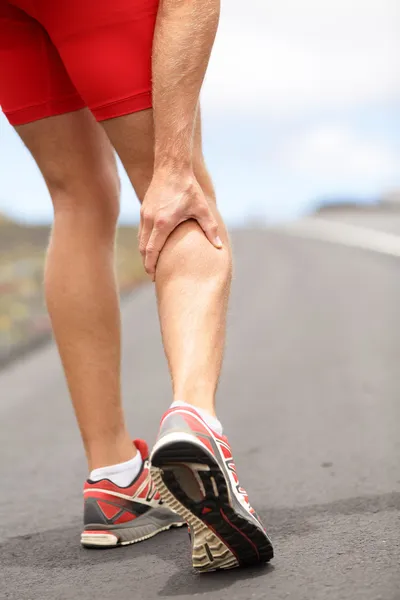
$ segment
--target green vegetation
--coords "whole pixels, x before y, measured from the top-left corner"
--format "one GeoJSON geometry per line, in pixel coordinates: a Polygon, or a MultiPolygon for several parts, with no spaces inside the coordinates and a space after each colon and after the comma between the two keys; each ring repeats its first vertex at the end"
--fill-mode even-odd
{"type": "MultiPolygon", "coordinates": [[[[24,226],[8,220],[0,215],[0,365],[41,339],[48,337],[50,333],[50,326],[45,307],[43,296],[43,271],[46,248],[50,233],[49,226],[24,226]]],[[[137,228],[122,226],[118,232],[116,269],[121,293],[125,293],[132,289],[136,283],[145,277],[140,255],[137,248],[137,228]]]]}

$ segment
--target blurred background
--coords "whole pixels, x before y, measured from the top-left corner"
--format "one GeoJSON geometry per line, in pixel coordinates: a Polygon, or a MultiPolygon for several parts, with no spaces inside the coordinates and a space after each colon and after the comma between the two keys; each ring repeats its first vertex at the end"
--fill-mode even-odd
{"type": "MultiPolygon", "coordinates": [[[[217,188],[220,208],[230,227],[269,226],[329,207],[342,206],[376,211],[400,201],[400,3],[395,0],[249,0],[224,1],[219,32],[203,92],[203,110],[205,154],[217,188]]],[[[42,275],[44,255],[52,214],[49,196],[35,164],[4,116],[0,115],[0,365],[49,335],[49,328],[42,297],[42,275]]],[[[117,268],[122,292],[128,291],[144,277],[137,252],[135,227],[139,217],[139,207],[122,167],[122,206],[117,268]]]]}

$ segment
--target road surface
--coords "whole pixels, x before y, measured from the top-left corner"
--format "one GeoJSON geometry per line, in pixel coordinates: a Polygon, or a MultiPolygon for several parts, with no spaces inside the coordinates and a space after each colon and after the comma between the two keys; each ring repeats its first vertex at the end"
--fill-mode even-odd
{"type": "MultiPolygon", "coordinates": [[[[271,566],[201,576],[191,571],[187,531],[171,531],[139,545],[107,551],[88,551],[79,547],[82,511],[81,485],[86,474],[83,454],[55,349],[50,345],[0,373],[0,598],[10,600],[142,599],[203,597],[212,600],[284,599],[305,600],[400,600],[400,258],[300,236],[295,233],[257,230],[233,234],[236,262],[226,358],[219,394],[219,413],[233,447],[241,480],[268,527],[277,552],[271,566]]],[[[132,434],[154,441],[159,419],[170,400],[168,376],[160,342],[152,287],[144,285],[124,305],[124,353],[123,386],[127,413],[132,434]]]]}

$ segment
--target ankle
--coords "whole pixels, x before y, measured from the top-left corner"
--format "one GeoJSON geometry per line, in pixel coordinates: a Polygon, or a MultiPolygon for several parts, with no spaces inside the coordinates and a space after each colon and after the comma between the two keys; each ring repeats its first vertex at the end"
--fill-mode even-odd
{"type": "Polygon", "coordinates": [[[221,435],[223,432],[223,428],[221,423],[215,413],[214,406],[212,408],[212,412],[188,402],[176,400],[171,404],[171,408],[178,407],[190,407],[196,410],[196,411],[212,430],[221,435]]]}
{"type": "Polygon", "coordinates": [[[116,485],[120,487],[127,487],[136,479],[142,469],[143,461],[142,456],[138,452],[133,458],[127,461],[107,466],[94,469],[90,472],[89,479],[94,482],[100,481],[103,479],[108,479],[116,485]]]}
{"type": "Polygon", "coordinates": [[[192,406],[196,409],[200,409],[214,418],[217,418],[215,407],[215,398],[213,395],[199,394],[188,394],[180,393],[178,394],[174,394],[174,398],[173,403],[179,404],[182,403],[187,404],[192,406]]]}
{"type": "Polygon", "coordinates": [[[127,432],[123,435],[117,436],[101,436],[97,439],[85,444],[87,458],[89,471],[96,469],[127,462],[135,457],[138,451],[127,432]]]}

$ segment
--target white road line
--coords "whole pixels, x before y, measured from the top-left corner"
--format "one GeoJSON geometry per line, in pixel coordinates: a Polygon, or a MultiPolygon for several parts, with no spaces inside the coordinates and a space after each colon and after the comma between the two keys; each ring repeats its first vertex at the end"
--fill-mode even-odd
{"type": "Polygon", "coordinates": [[[400,236],[390,233],[388,233],[337,221],[330,221],[316,217],[314,218],[305,218],[298,221],[280,226],[279,230],[291,235],[339,244],[350,247],[358,248],[392,256],[400,257],[400,236]]]}

